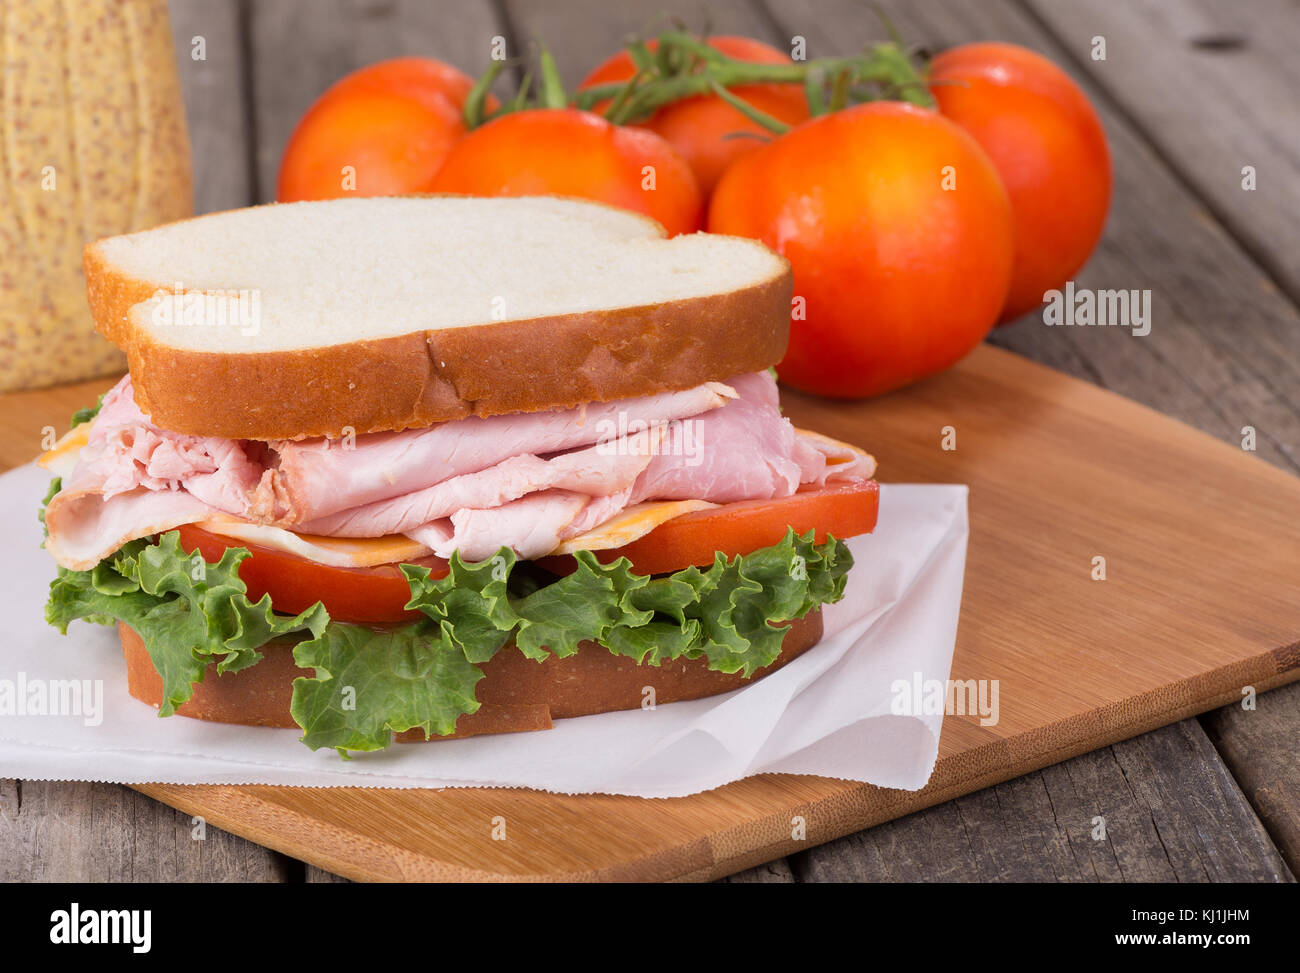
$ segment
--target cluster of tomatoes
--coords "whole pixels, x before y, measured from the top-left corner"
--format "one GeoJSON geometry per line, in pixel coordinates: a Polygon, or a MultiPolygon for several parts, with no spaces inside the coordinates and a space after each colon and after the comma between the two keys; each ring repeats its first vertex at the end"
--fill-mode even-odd
{"type": "MultiPolygon", "coordinates": [[[[463,109],[474,83],[468,76],[441,62],[414,57],[382,62],[348,76],[329,89],[304,116],[286,148],[277,189],[280,201],[424,192],[506,195],[557,194],[593,199],[649,214],[674,234],[700,230],[758,238],[790,260],[796,282],[790,346],[777,371],[787,384],[828,396],[859,397],[884,393],[947,368],[971,350],[995,326],[1034,308],[1083,265],[1100,236],[1110,198],[1111,168],[1104,131],[1084,93],[1060,68],[1034,52],[1008,44],[984,43],[950,49],[933,60],[927,79],[937,111],[896,101],[874,101],[811,117],[805,90],[798,84],[755,84],[732,88],[730,93],[791,128],[776,136],[718,95],[695,95],[666,105],[635,125],[614,125],[600,114],[571,107],[511,111],[467,131],[463,109]]],[[[748,38],[714,37],[707,43],[732,58],[755,63],[792,63],[783,52],[748,38]]],[[[589,75],[579,90],[632,78],[636,65],[627,51],[612,56],[589,75]]]]}

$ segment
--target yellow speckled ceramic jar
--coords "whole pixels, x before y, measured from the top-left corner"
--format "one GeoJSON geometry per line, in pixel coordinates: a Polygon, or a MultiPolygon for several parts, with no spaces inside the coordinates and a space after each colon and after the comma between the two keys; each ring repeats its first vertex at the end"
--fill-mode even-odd
{"type": "Polygon", "coordinates": [[[91,239],[147,227],[188,216],[192,207],[189,147],[166,0],[0,0],[0,357],[0,391],[29,388],[107,374],[126,367],[121,353],[94,332],[86,300],[80,258],[83,244],[91,239]]]}

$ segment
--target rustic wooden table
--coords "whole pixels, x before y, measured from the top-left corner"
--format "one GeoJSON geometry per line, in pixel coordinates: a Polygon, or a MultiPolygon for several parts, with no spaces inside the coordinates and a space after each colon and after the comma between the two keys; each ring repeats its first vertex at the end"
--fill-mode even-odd
{"type": "MultiPolygon", "coordinates": [[[[1239,443],[1244,425],[1256,427],[1260,457],[1300,474],[1300,122],[1298,115],[1300,16],[1291,0],[1257,0],[1228,6],[1208,0],[1150,0],[1142,5],[1103,0],[889,0],[881,4],[907,40],[933,51],[961,42],[1000,38],[1042,51],[1079,78],[1102,115],[1114,153],[1115,194],[1105,238],[1078,280],[1085,287],[1151,288],[1155,325],[1143,342],[1102,329],[1047,329],[1035,315],[997,332],[993,342],[1135,399],[1227,441],[1239,443]],[[1243,190],[1244,166],[1254,166],[1258,189],[1243,190]],[[1096,37],[1105,38],[1106,60],[1091,59],[1096,37]]],[[[732,877],[730,881],[940,880],[1291,881],[1300,864],[1300,698],[1299,684],[1262,695],[1256,712],[1227,707],[732,877]],[[1107,819],[1108,841],[1092,841],[1092,818],[1107,819]]],[[[172,16],[193,141],[198,212],[271,199],[281,149],[297,117],[332,80],[368,62],[402,54],[433,55],[477,75],[497,34],[516,52],[538,37],[555,53],[569,84],[665,9],[714,32],[747,34],[787,47],[795,34],[805,36],[810,55],[846,52],[882,35],[878,20],[860,0],[633,0],[172,0],[172,16]],[[207,60],[191,60],[191,40],[205,37],[207,60]]],[[[11,880],[196,880],[331,881],[335,876],[211,828],[207,841],[191,841],[188,817],[120,785],[0,780],[0,878],[11,880]]],[[[9,430],[7,466],[37,453],[36,432],[9,430]]]]}

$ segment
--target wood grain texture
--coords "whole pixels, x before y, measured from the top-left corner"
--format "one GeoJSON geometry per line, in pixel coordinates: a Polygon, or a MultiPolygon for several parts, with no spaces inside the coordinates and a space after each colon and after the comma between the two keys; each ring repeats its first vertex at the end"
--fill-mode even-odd
{"type": "Polygon", "coordinates": [[[796,881],[839,881],[1084,882],[1293,881],[1293,875],[1195,721],[1186,720],[918,813],[792,856],[789,864],[796,881]]]}
{"type": "Polygon", "coordinates": [[[719,880],[730,884],[789,884],[797,881],[793,872],[788,858],[780,858],[725,877],[719,880]]]}
{"type": "MultiPolygon", "coordinates": [[[[1240,193],[1239,166],[1222,174],[1215,167],[1239,142],[1254,155],[1276,155],[1277,142],[1295,134],[1279,135],[1270,110],[1254,107],[1239,119],[1223,120],[1206,105],[1220,106],[1225,97],[1251,100],[1257,84],[1274,91],[1290,66],[1266,80],[1235,74],[1229,91],[1203,91],[1209,80],[1198,68],[1205,56],[1187,56],[1178,38],[1157,24],[1170,7],[1190,10],[1192,19],[1206,15],[1202,4],[1052,3],[1043,18],[1058,26],[1068,16],[1077,29],[1059,36],[1037,16],[1012,3],[955,4],[926,0],[883,4],[906,38],[933,52],[958,43],[990,39],[1009,40],[1043,52],[1075,75],[1098,106],[1111,141],[1115,168],[1115,195],[1105,237],[1079,278],[1082,287],[1150,286],[1156,310],[1152,335],[1139,339],[1098,329],[1049,329],[1035,313],[993,334],[992,342],[1171,414],[1230,443],[1240,443],[1242,425],[1254,424],[1261,438],[1259,456],[1285,469],[1299,469],[1300,421],[1295,393],[1300,356],[1300,332],[1295,307],[1237,244],[1242,230],[1224,231],[1213,196],[1207,206],[1190,190],[1185,166],[1196,166],[1205,178],[1192,184],[1223,179],[1220,195],[1231,201],[1240,193]],[[1133,56],[1095,66],[1085,58],[1093,22],[1133,20],[1107,37],[1133,56]],[[1157,105],[1151,87],[1114,80],[1159,73],[1157,105]],[[1180,142],[1197,145],[1173,159],[1162,147],[1180,142]],[[1233,133],[1231,140],[1217,136],[1221,124],[1233,133]]],[[[767,5],[785,32],[807,35],[812,54],[839,52],[882,35],[873,14],[853,2],[823,2],[813,5],[773,0],[767,5]]],[[[1272,791],[1300,792],[1300,771],[1248,739],[1235,748],[1243,760],[1257,761],[1256,777],[1273,781],[1272,791]]],[[[1280,739],[1300,737],[1300,710],[1275,708],[1280,739]]],[[[1286,192],[1295,192],[1295,181],[1284,178],[1271,186],[1276,218],[1287,220],[1286,192]]],[[[1223,54],[1225,64],[1260,58],[1254,47],[1223,54]]],[[[1269,230],[1259,245],[1268,252],[1288,237],[1269,230]]],[[[1263,25],[1245,17],[1241,26],[1253,38],[1263,25]]],[[[1018,866],[1031,875],[1036,858],[1025,852],[1018,866]]],[[[1234,725],[1226,724],[1218,746],[1228,748],[1234,725]]],[[[1279,5],[1269,3],[1263,22],[1276,21],[1279,5]]],[[[1216,8],[1216,19],[1233,18],[1235,12],[1216,8]]],[[[1259,204],[1263,193],[1239,194],[1259,204]]],[[[1034,812],[1041,817],[1051,812],[1041,804],[1034,812]]]]}
{"type": "Polygon", "coordinates": [[[1201,721],[1227,765],[1293,872],[1300,872],[1300,749],[1296,749],[1297,727],[1300,723],[1300,686],[1293,685],[1258,696],[1255,709],[1246,709],[1240,704],[1225,707],[1205,715],[1201,721]]]}
{"type": "Polygon", "coordinates": [[[0,407],[0,469],[7,469],[30,462],[50,444],[69,429],[71,417],[79,409],[94,405],[98,395],[112,387],[119,378],[96,379],[34,391],[4,394],[0,407]]]}
{"type": "MultiPolygon", "coordinates": [[[[1241,686],[1271,687],[1300,677],[1300,622],[1293,609],[1300,584],[1300,526],[1291,515],[1300,501],[1300,480],[1152,411],[987,345],[946,375],[872,402],[848,405],[787,393],[784,410],[796,424],[869,445],[894,480],[970,483],[971,534],[962,617],[951,678],[1000,680],[1000,722],[987,728],[968,716],[946,718],[938,763],[928,787],[913,794],[815,777],[760,776],[690,798],[651,802],[612,796],[569,797],[514,790],[452,789],[442,791],[142,786],[144,792],[333,872],[364,879],[650,879],[718,877],[976,790],[1239,699],[1241,686]],[[499,814],[509,822],[509,840],[494,843],[489,822],[499,814]],[[1106,556],[1108,581],[1091,580],[1091,558],[1106,556]],[[957,450],[940,449],[942,426],[956,426],[957,450]],[[791,838],[794,814],[807,820],[807,839],[791,838]]],[[[1210,749],[1193,729],[1190,755],[1168,745],[1154,757],[1134,757],[1128,774],[1151,782],[1138,799],[1150,816],[1169,810],[1174,831],[1199,815],[1217,814],[1239,843],[1261,834],[1250,810],[1232,792],[1210,749]],[[1175,806],[1156,770],[1180,760],[1205,764],[1203,780],[1175,806]]],[[[1164,856],[1178,876],[1226,874],[1200,842],[1164,856]]],[[[1279,878],[1286,873],[1265,856],[1244,854],[1279,878]]],[[[1040,814],[1035,819],[1040,844],[1052,835],[1040,814]]]]}
{"type": "MultiPolygon", "coordinates": [[[[1246,8],[1162,0],[1141,4],[1078,4],[1029,0],[1030,18],[1007,13],[997,33],[1038,47],[1076,72],[1101,108],[1115,156],[1116,195],[1106,236],[1083,276],[1099,286],[1121,279],[1126,267],[1140,268],[1175,312],[1153,356],[1115,354],[1105,335],[1074,332],[1069,343],[1054,340],[1032,315],[993,340],[1172,413],[1229,442],[1240,442],[1241,426],[1251,424],[1260,431],[1260,456],[1284,468],[1300,469],[1300,320],[1296,314],[1297,282],[1297,138],[1294,59],[1279,53],[1293,48],[1300,20],[1286,3],[1263,2],[1246,8]],[[1262,178],[1256,191],[1243,191],[1240,167],[1252,163],[1262,178]],[[1107,37],[1107,61],[1095,62],[1087,54],[1093,35],[1107,37]],[[1060,39],[1044,43],[1033,20],[1060,39]]],[[[1201,720],[1294,871],[1300,864],[1295,822],[1300,768],[1284,746],[1269,746],[1254,733],[1264,721],[1240,719],[1241,711],[1231,707],[1201,720]]],[[[1300,738],[1300,707],[1272,704],[1267,722],[1276,741],[1300,738]]],[[[959,14],[933,13],[929,28],[939,38],[959,14]]],[[[968,19],[943,41],[973,39],[968,19]]]]}
{"type": "Polygon", "coordinates": [[[284,881],[290,867],[286,860],[278,854],[206,824],[201,829],[191,817],[117,784],[0,780],[0,881],[149,882],[204,881],[284,881]]]}
{"type": "Polygon", "coordinates": [[[323,4],[317,0],[275,0],[250,5],[251,67],[257,111],[255,123],[259,201],[273,201],[280,157],[297,120],[326,88],[347,73],[379,60],[408,55],[433,57],[452,64],[476,78],[489,62],[492,38],[505,30],[489,0],[458,2],[453,6],[421,0],[339,0],[323,4]]]}
{"type": "Polygon", "coordinates": [[[170,0],[169,9],[192,148],[195,194],[195,214],[240,207],[253,202],[250,101],[244,72],[239,0],[170,0]]]}
{"type": "Polygon", "coordinates": [[[1211,0],[1148,0],[1142,3],[1073,3],[1066,0],[1026,0],[1028,9],[1059,37],[1078,65],[1118,103],[1158,151],[1163,161],[1187,183],[1260,265],[1270,272],[1294,301],[1300,301],[1300,119],[1300,66],[1293,54],[1300,44],[1300,16],[1290,0],[1254,0],[1247,4],[1216,3],[1211,0]],[[1106,60],[1091,58],[1092,37],[1106,38],[1106,60]],[[1243,189],[1243,166],[1255,168],[1257,189],[1243,189]]]}

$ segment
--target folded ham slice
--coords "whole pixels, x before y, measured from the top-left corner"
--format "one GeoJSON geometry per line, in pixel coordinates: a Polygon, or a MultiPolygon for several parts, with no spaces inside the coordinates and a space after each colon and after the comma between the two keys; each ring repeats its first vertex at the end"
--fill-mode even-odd
{"type": "Polygon", "coordinates": [[[131,540],[161,532],[202,519],[211,513],[209,506],[184,491],[152,490],[145,486],[107,497],[96,491],[62,491],[51,500],[46,509],[45,518],[49,534],[45,541],[46,548],[61,566],[74,570],[89,570],[131,540]]]}
{"type": "Polygon", "coordinates": [[[822,470],[810,461],[806,476],[796,456],[796,435],[792,424],[779,413],[776,383],[768,372],[739,376],[732,381],[738,397],[722,408],[676,425],[633,490],[633,503],[648,500],[705,499],[719,503],[781,497],[793,494],[804,480],[813,480],[822,470]]]}
{"type": "Polygon", "coordinates": [[[602,497],[589,497],[577,492],[557,489],[541,491],[491,509],[462,509],[447,517],[423,525],[408,532],[407,536],[422,543],[440,557],[449,558],[456,552],[467,561],[482,560],[496,554],[502,546],[510,547],[521,559],[532,559],[554,552],[565,540],[582,535],[612,519],[628,506],[631,490],[630,486],[619,493],[602,497]]]}
{"type": "Polygon", "coordinates": [[[245,444],[231,440],[178,434],[156,428],[135,404],[128,375],[107,393],[65,489],[101,491],[105,499],[141,487],[154,491],[171,491],[182,489],[215,508],[239,514],[246,508],[248,495],[256,488],[263,474],[263,466],[250,457],[245,444]]]}
{"type": "Polygon", "coordinates": [[[237,502],[238,492],[255,487],[262,471],[248,460],[237,442],[166,434],[152,426],[135,405],[128,376],[106,394],[101,408],[74,467],[46,508],[45,519],[48,535],[44,545],[60,565],[73,570],[88,570],[130,541],[208,517],[215,509],[202,497],[237,502]]]}
{"type": "Polygon", "coordinates": [[[446,557],[457,550],[464,560],[482,560],[498,552],[503,545],[501,538],[510,538],[509,545],[521,559],[537,558],[549,553],[557,547],[565,533],[592,500],[587,496],[566,490],[545,490],[492,509],[464,509],[452,515],[453,534],[449,540],[434,548],[434,552],[446,557]]]}
{"type": "MultiPolygon", "coordinates": [[[[874,459],[854,447],[817,434],[799,432],[780,414],[775,381],[767,372],[736,377],[727,383],[737,391],[737,397],[709,413],[668,424],[651,460],[627,490],[591,499],[576,513],[569,508],[577,501],[554,490],[492,505],[491,511],[467,509],[412,530],[389,519],[371,523],[402,531],[445,557],[457,549],[469,561],[489,556],[503,546],[510,546],[522,557],[536,557],[554,550],[564,541],[604,524],[630,505],[647,501],[700,500],[721,503],[788,496],[800,489],[820,487],[830,480],[869,479],[874,472],[874,459]]],[[[509,461],[481,474],[488,479],[502,476],[509,461]]]]}
{"type": "Polygon", "coordinates": [[[830,482],[852,479],[867,480],[874,475],[876,468],[874,457],[851,445],[808,430],[798,430],[795,445],[795,457],[802,470],[801,489],[819,488],[830,482]]]}

